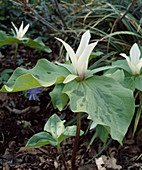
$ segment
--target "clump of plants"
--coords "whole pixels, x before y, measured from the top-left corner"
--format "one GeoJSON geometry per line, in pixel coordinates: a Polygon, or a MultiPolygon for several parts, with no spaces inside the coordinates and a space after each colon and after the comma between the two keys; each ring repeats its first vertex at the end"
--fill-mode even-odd
{"type": "MultiPolygon", "coordinates": [[[[121,144],[131,122],[135,112],[135,105],[134,92],[138,91],[140,98],[138,114],[140,115],[141,106],[142,78],[142,70],[141,72],[142,64],[141,53],[137,44],[133,45],[130,51],[130,58],[123,53],[121,55],[127,59],[125,60],[118,60],[112,63],[112,65],[100,67],[90,70],[88,67],[89,58],[94,48],[99,42],[99,40],[93,43],[89,43],[91,36],[90,32],[88,29],[82,36],[78,48],[75,52],[70,45],[61,39],[57,38],[64,46],[70,59],[71,60],[64,63],[58,63],[54,64],[46,59],[40,59],[37,63],[35,67],[29,70],[20,67],[15,70],[5,85],[1,88],[0,92],[14,92],[28,90],[30,94],[29,99],[36,98],[36,89],[39,94],[39,88],[46,87],[46,88],[55,84],[53,91],[50,94],[53,106],[61,111],[69,102],[71,111],[76,113],[77,117],[77,125],[64,127],[64,120],[62,120],[55,114],[49,118],[44,127],[44,131],[36,134],[31,137],[26,145],[26,148],[41,146],[49,144],[57,147],[61,155],[65,169],[67,169],[66,161],[61,148],[61,142],[65,139],[75,135],[74,147],[72,153],[72,161],[71,166],[72,170],[76,170],[76,166],[75,162],[79,139],[79,135],[83,135],[83,131],[81,129],[81,113],[87,113],[89,118],[95,125],[97,130],[103,129],[102,134],[97,134],[101,137],[104,134],[106,142],[109,134],[112,139],[116,140],[121,144]]],[[[5,33],[3,38],[0,42],[3,45],[15,42],[28,44],[29,41],[37,44],[39,49],[45,49],[44,45],[32,40],[26,40],[26,43],[14,37],[8,37],[5,33]]],[[[136,121],[134,131],[135,132],[138,121],[136,121]]]]}

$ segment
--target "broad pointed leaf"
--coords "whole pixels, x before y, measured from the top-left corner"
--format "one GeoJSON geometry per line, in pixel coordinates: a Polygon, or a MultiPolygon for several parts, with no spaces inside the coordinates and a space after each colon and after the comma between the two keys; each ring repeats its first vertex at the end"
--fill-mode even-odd
{"type": "Polygon", "coordinates": [[[99,77],[92,77],[88,79],[81,82],[78,82],[75,80],[65,85],[65,87],[63,91],[65,93],[69,96],[70,100],[70,106],[72,111],[75,112],[84,112],[88,113],[93,121],[98,124],[108,126],[110,129],[110,133],[113,139],[118,140],[122,144],[122,140],[126,133],[131,122],[132,118],[134,114],[134,107],[135,109],[133,94],[131,90],[124,88],[121,84],[114,80],[114,79],[102,76],[101,77],[97,76],[99,77]]]}
{"type": "Polygon", "coordinates": [[[27,148],[32,147],[44,146],[45,145],[50,144],[54,146],[58,145],[57,144],[57,142],[49,133],[45,132],[42,132],[38,133],[32,136],[29,140],[25,147],[27,148]]]}
{"type": "Polygon", "coordinates": [[[12,92],[21,91],[37,87],[42,87],[40,86],[47,87],[52,85],[55,83],[57,83],[62,82],[69,73],[70,72],[66,69],[60,66],[54,64],[45,59],[40,59],[37,64],[33,69],[29,70],[27,70],[23,68],[18,68],[16,69],[11,77],[8,82],[4,85],[0,91],[3,92],[12,92]]]}
{"type": "MultiPolygon", "coordinates": [[[[63,141],[63,140],[73,136],[76,136],[76,128],[78,127],[74,126],[69,126],[67,127],[66,127],[64,131],[60,136],[58,140],[59,143],[63,141]]],[[[83,135],[84,132],[81,130],[80,131],[80,136],[83,135]]]]}
{"type": "MultiPolygon", "coordinates": [[[[69,126],[65,128],[64,123],[66,121],[63,121],[55,114],[51,116],[46,123],[44,127],[44,131],[46,131],[50,133],[58,142],[59,145],[63,140],[76,135],[76,126],[69,126]]],[[[84,134],[83,133],[83,131],[80,131],[80,135],[84,134]]]]}
{"type": "Polygon", "coordinates": [[[29,46],[36,49],[47,52],[48,53],[52,52],[51,51],[51,49],[43,43],[41,39],[39,37],[35,39],[34,40],[30,39],[26,42],[25,41],[25,45],[29,46]]]}
{"type": "Polygon", "coordinates": [[[96,131],[98,136],[104,144],[105,142],[106,144],[106,142],[108,138],[109,133],[106,126],[98,125],[97,124],[96,131]]]}
{"type": "Polygon", "coordinates": [[[131,71],[126,60],[117,60],[117,61],[112,63],[112,66],[116,66],[115,67],[124,69],[126,71],[131,74],[131,71]]]}
{"type": "Polygon", "coordinates": [[[64,122],[66,121],[63,121],[59,118],[60,117],[55,114],[51,116],[46,123],[44,127],[44,131],[46,131],[52,134],[53,137],[54,135],[54,138],[58,139],[58,138],[62,133],[65,129],[64,122]]]}
{"type": "Polygon", "coordinates": [[[12,37],[8,37],[8,38],[1,40],[0,38],[0,46],[2,46],[15,43],[22,43],[22,41],[16,38],[12,37]]]}
{"type": "Polygon", "coordinates": [[[140,90],[141,92],[142,90],[142,75],[138,75],[140,76],[135,77],[135,83],[136,89],[140,90]]]}
{"type": "Polygon", "coordinates": [[[64,89],[64,84],[60,83],[58,84],[56,84],[52,92],[50,92],[51,100],[52,98],[52,103],[54,107],[54,108],[58,108],[60,111],[63,110],[63,109],[67,103],[68,99],[68,96],[64,93],[62,93],[63,87],[64,89]]]}

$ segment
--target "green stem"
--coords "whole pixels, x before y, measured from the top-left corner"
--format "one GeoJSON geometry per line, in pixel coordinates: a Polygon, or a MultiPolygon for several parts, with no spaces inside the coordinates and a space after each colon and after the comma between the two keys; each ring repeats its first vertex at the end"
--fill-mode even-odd
{"type": "Polygon", "coordinates": [[[72,170],[76,170],[75,162],[77,150],[78,148],[79,139],[81,126],[81,112],[80,112],[78,113],[77,114],[77,125],[76,134],[75,138],[73,151],[72,154],[72,160],[71,165],[72,167],[71,168],[72,170]]]}
{"type": "Polygon", "coordinates": [[[16,60],[17,54],[19,43],[16,43],[16,46],[14,59],[14,68],[16,68],[16,60]]]}
{"type": "Polygon", "coordinates": [[[140,119],[142,107],[142,95],[141,91],[137,91],[139,92],[139,96],[140,104],[139,104],[137,112],[135,118],[134,126],[133,133],[133,137],[134,137],[138,124],[140,119]]]}
{"type": "Polygon", "coordinates": [[[63,163],[65,170],[67,170],[67,169],[64,157],[61,149],[60,144],[58,144],[57,147],[60,153],[63,163]]]}

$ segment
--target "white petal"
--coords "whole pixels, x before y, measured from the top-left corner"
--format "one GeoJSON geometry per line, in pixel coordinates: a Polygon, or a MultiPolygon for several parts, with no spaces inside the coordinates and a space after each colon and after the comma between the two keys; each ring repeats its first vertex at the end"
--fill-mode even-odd
{"type": "Polygon", "coordinates": [[[11,22],[16,32],[16,34],[18,34],[18,30],[14,23],[12,22],[11,22]]]}
{"type": "Polygon", "coordinates": [[[76,52],[76,56],[79,57],[80,57],[82,53],[87,46],[91,37],[90,32],[89,30],[87,31],[83,34],[78,48],[76,52]]]}
{"type": "Polygon", "coordinates": [[[124,57],[125,58],[126,58],[128,65],[133,74],[136,74],[136,70],[135,65],[131,62],[129,57],[124,53],[119,54],[124,57]]]}
{"type": "Polygon", "coordinates": [[[27,25],[23,30],[21,34],[21,37],[23,37],[27,31],[29,27],[29,24],[27,24],[27,25]]]}
{"type": "Polygon", "coordinates": [[[124,53],[120,53],[121,56],[123,57],[128,61],[126,62],[130,62],[130,58],[124,53]]]}
{"type": "Polygon", "coordinates": [[[97,124],[98,123],[92,122],[91,127],[90,125],[90,130],[91,130],[95,128],[96,128],[97,124]]]}
{"type": "Polygon", "coordinates": [[[66,61],[69,61],[69,56],[67,52],[66,55],[66,61]]]}
{"type": "Polygon", "coordinates": [[[131,62],[135,64],[138,64],[139,62],[140,55],[140,51],[138,45],[136,43],[131,47],[130,52],[130,54],[131,62]]]}
{"type": "Polygon", "coordinates": [[[138,73],[139,75],[142,67],[142,60],[137,66],[137,67],[139,71],[138,73]]]}
{"type": "Polygon", "coordinates": [[[137,71],[135,65],[131,62],[129,60],[128,64],[132,72],[132,74],[137,74],[137,71]]]}
{"type": "Polygon", "coordinates": [[[72,49],[70,45],[63,41],[62,39],[56,38],[58,40],[63,43],[64,46],[67,52],[68,53],[74,67],[75,69],[76,67],[76,65],[77,61],[76,56],[73,49],[72,49]]]}
{"type": "Polygon", "coordinates": [[[78,61],[78,62],[77,66],[78,65],[77,69],[78,73],[80,76],[84,74],[86,71],[87,70],[89,57],[92,51],[97,44],[99,42],[94,42],[96,43],[92,43],[87,46],[84,50],[78,61]]]}
{"type": "Polygon", "coordinates": [[[19,29],[19,33],[22,34],[23,30],[23,20],[22,23],[19,29]]]}
{"type": "Polygon", "coordinates": [[[120,53],[121,56],[127,59],[128,58],[130,58],[124,53],[120,53]]]}

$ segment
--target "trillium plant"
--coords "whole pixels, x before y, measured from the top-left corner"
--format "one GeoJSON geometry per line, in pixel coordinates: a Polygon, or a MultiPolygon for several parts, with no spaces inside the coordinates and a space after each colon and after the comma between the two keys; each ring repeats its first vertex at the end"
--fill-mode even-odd
{"type": "Polygon", "coordinates": [[[97,44],[98,42],[93,43],[89,44],[88,45],[90,38],[90,34],[89,30],[84,33],[80,42],[80,44],[76,52],[76,54],[74,51],[69,44],[68,44],[62,40],[58,38],[55,38],[58,40],[62,42],[67,51],[67,53],[69,56],[71,60],[72,64],[73,65],[75,74],[81,77],[81,80],[83,80],[88,67],[89,57],[92,51],[97,44]]]}
{"type": "Polygon", "coordinates": [[[141,71],[142,65],[142,58],[140,58],[141,54],[140,50],[137,44],[136,43],[131,47],[130,52],[130,59],[126,54],[122,53],[119,55],[124,56],[122,57],[126,58],[128,64],[130,68],[133,75],[139,75],[141,71]]]}
{"type": "Polygon", "coordinates": [[[28,30],[29,26],[29,25],[28,23],[24,29],[23,28],[23,20],[22,23],[18,31],[18,28],[14,25],[13,21],[12,24],[15,30],[15,32],[14,32],[12,28],[12,30],[14,34],[14,35],[17,39],[22,40],[26,39],[28,38],[23,38],[23,37],[28,30]],[[14,33],[16,32],[16,34],[14,33]]]}
{"type": "Polygon", "coordinates": [[[22,22],[19,29],[17,28],[13,22],[12,23],[12,24],[14,28],[14,29],[15,30],[11,29],[13,34],[12,36],[6,34],[6,32],[2,31],[0,31],[0,46],[11,44],[15,43],[16,45],[14,59],[14,69],[16,66],[16,61],[17,55],[19,44],[23,44],[36,49],[49,53],[51,52],[51,49],[49,47],[45,46],[45,45],[42,41],[40,37],[37,38],[33,40],[26,37],[26,34],[28,30],[30,25],[28,23],[24,28],[23,25],[24,25],[23,20],[22,22]]]}
{"type": "MultiPolygon", "coordinates": [[[[106,142],[108,135],[113,139],[118,141],[121,144],[133,117],[135,109],[135,101],[133,95],[133,90],[125,85],[123,67],[118,67],[118,63],[113,63],[112,66],[105,66],[91,70],[88,67],[89,58],[91,53],[98,42],[89,43],[91,37],[89,29],[82,36],[78,49],[77,49],[75,53],[71,46],[61,39],[57,38],[64,46],[71,61],[71,63],[57,63],[55,64],[45,59],[40,59],[37,63],[35,67],[29,70],[20,67],[16,69],[6,84],[1,88],[0,92],[14,92],[43,87],[48,87],[55,84],[54,88],[50,94],[53,106],[61,111],[69,103],[71,111],[77,114],[77,126],[65,127],[64,125],[64,121],[59,118],[56,114],[48,120],[44,127],[44,131],[34,135],[27,143],[26,147],[33,147],[42,146],[48,144],[54,145],[58,148],[62,158],[65,169],[67,169],[64,157],[60,146],[62,141],[68,137],[75,136],[74,146],[72,154],[71,170],[76,170],[75,162],[79,139],[79,136],[84,134],[81,130],[81,113],[86,114],[92,121],[98,132],[98,135],[102,140],[100,131],[104,132],[105,140],[103,137],[103,141],[106,142]],[[100,76],[96,74],[101,71],[105,71],[105,75],[100,76]]],[[[129,63],[125,62],[120,65],[124,67],[128,74],[134,76],[131,73],[131,68],[129,64],[133,62],[132,56],[136,57],[131,49],[131,61],[123,54],[129,63]]],[[[136,63],[139,69],[139,63],[134,61],[134,67],[136,63]]],[[[138,50],[137,46],[135,50],[138,50]]],[[[22,31],[23,26],[21,28],[22,31]]],[[[139,57],[138,53],[137,57],[139,57]]]]}

